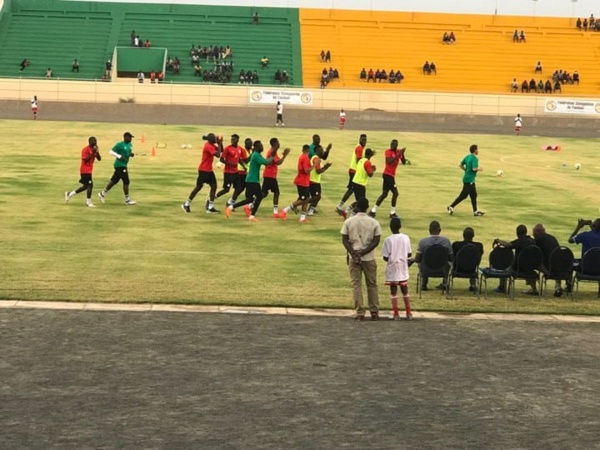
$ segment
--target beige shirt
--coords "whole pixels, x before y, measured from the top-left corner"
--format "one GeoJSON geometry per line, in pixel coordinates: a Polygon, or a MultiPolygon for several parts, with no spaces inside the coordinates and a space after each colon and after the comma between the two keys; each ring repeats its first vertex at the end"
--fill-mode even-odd
{"type": "MultiPolygon", "coordinates": [[[[341,230],[341,234],[349,236],[349,240],[354,250],[361,250],[369,246],[375,236],[380,236],[382,233],[381,227],[378,221],[370,217],[365,213],[357,213],[356,215],[349,218],[345,221],[341,230]]],[[[373,250],[361,257],[361,261],[370,261],[375,260],[375,251],[373,250]]]]}

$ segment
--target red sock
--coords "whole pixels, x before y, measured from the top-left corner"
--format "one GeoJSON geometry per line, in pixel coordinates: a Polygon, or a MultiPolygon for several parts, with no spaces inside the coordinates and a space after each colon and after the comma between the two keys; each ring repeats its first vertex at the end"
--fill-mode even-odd
{"type": "Polygon", "coordinates": [[[398,296],[396,295],[391,295],[390,300],[391,298],[391,303],[393,310],[393,315],[395,316],[399,316],[398,303],[398,296]]]}

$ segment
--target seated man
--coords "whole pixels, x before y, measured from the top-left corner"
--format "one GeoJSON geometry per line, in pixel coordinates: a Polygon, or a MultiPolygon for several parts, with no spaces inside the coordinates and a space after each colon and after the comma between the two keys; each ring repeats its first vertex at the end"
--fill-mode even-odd
{"type": "Polygon", "coordinates": [[[519,35],[517,30],[515,29],[514,33],[513,34],[513,42],[514,42],[518,43],[519,41],[519,35]]]}
{"type": "Polygon", "coordinates": [[[383,80],[385,81],[389,78],[388,77],[387,73],[385,69],[382,69],[380,72],[380,81],[383,80]]]}
{"type": "Polygon", "coordinates": [[[535,79],[532,78],[529,83],[529,91],[533,93],[537,92],[536,91],[537,85],[535,79]]]}
{"type": "Polygon", "coordinates": [[[327,50],[325,58],[325,62],[331,62],[331,54],[330,50],[327,50]]]}
{"type": "MultiPolygon", "coordinates": [[[[449,254],[448,271],[450,268],[450,261],[453,254],[452,246],[448,238],[440,236],[441,230],[441,224],[435,220],[430,223],[429,228],[430,236],[424,238],[419,241],[417,252],[413,261],[409,260],[409,265],[414,262],[419,263],[422,261],[423,253],[430,247],[435,244],[439,244],[442,245],[448,249],[449,254]]],[[[427,285],[428,281],[428,277],[422,277],[421,286],[421,291],[427,291],[428,289],[427,285]]],[[[443,283],[436,287],[441,289],[445,289],[445,285],[443,283]]]]}
{"type": "Polygon", "coordinates": [[[339,72],[337,68],[334,68],[333,73],[333,78],[335,79],[339,79],[339,72]]]}
{"type": "Polygon", "coordinates": [[[432,61],[430,64],[430,73],[432,73],[436,75],[437,75],[437,69],[435,63],[432,61]]]}
{"type": "Polygon", "coordinates": [[[252,17],[253,23],[254,24],[258,25],[259,23],[260,18],[259,17],[259,13],[256,11],[252,17]]]}
{"type": "Polygon", "coordinates": [[[245,75],[245,71],[243,69],[239,71],[238,81],[240,84],[244,84],[246,81],[245,75]]]}
{"type": "Polygon", "coordinates": [[[544,92],[547,93],[552,93],[552,85],[550,81],[551,80],[547,80],[544,86],[544,92]]]}
{"type": "Polygon", "coordinates": [[[283,70],[281,74],[281,84],[286,85],[284,84],[288,84],[289,80],[289,76],[286,70],[283,70]]]}
{"type": "Polygon", "coordinates": [[[388,77],[389,82],[391,83],[395,83],[396,81],[396,75],[393,69],[391,70],[390,71],[388,77]]]}
{"type": "Polygon", "coordinates": [[[281,84],[281,72],[279,69],[275,72],[274,77],[274,81],[277,83],[281,84]]]}
{"type": "Polygon", "coordinates": [[[268,66],[269,60],[266,56],[263,56],[263,58],[261,58],[261,65],[264,69],[265,68],[268,66]]]}
{"type": "MultiPolygon", "coordinates": [[[[543,224],[536,224],[532,230],[535,243],[542,251],[543,257],[543,262],[542,271],[547,272],[550,266],[549,263],[550,255],[552,251],[560,246],[556,238],[553,236],[547,233],[543,224]]],[[[554,296],[558,297],[562,296],[562,284],[560,280],[556,280],[555,285],[555,291],[554,296]]]]}
{"type": "Polygon", "coordinates": [[[521,85],[521,91],[522,93],[529,92],[529,84],[526,79],[525,79],[521,85]]]}
{"type": "Polygon", "coordinates": [[[578,70],[575,70],[572,76],[573,84],[575,84],[579,85],[579,81],[580,81],[579,75],[577,71],[578,70]]]}
{"type": "Polygon", "coordinates": [[[371,67],[368,73],[367,83],[372,80],[375,82],[375,74],[372,68],[371,67]]]}
{"type": "MultiPolygon", "coordinates": [[[[522,225],[517,226],[516,231],[517,239],[509,242],[498,238],[493,241],[493,247],[499,246],[514,249],[515,251],[515,257],[513,263],[513,268],[515,268],[518,255],[525,247],[536,244],[531,237],[527,235],[527,230],[526,226],[521,224],[522,225]]],[[[536,288],[535,279],[529,279],[525,281],[532,288],[526,292],[529,295],[539,295],[536,288]]],[[[506,279],[500,279],[500,284],[494,291],[498,293],[505,293],[506,289],[506,279]]]]}
{"type": "Polygon", "coordinates": [[[581,30],[582,28],[582,22],[580,18],[578,18],[576,22],[576,26],[578,30],[581,30]]]}
{"type": "Polygon", "coordinates": [[[202,69],[200,65],[197,62],[196,65],[194,67],[194,76],[196,76],[201,77],[202,73],[202,69]]]}
{"type": "Polygon", "coordinates": [[[423,74],[427,75],[431,75],[431,70],[430,65],[428,61],[427,60],[423,66],[422,71],[423,69],[423,74]]]}
{"type": "Polygon", "coordinates": [[[562,94],[562,89],[561,82],[557,80],[554,85],[554,92],[561,92],[562,94]]]}
{"type": "Polygon", "coordinates": [[[367,80],[367,73],[365,68],[363,68],[360,73],[360,77],[359,75],[360,80],[367,80]]]}
{"type": "Polygon", "coordinates": [[[78,59],[74,59],[72,65],[72,72],[76,72],[79,73],[80,64],[79,63],[78,59]]]}
{"type": "Polygon", "coordinates": [[[396,73],[396,81],[397,83],[401,83],[401,81],[405,78],[403,74],[402,74],[400,70],[399,69],[396,73]]]}
{"type": "Polygon", "coordinates": [[[544,84],[543,80],[540,79],[537,85],[537,92],[540,93],[544,93],[544,84]]]}
{"type": "Polygon", "coordinates": [[[514,78],[510,85],[511,91],[512,92],[518,92],[518,82],[517,84],[516,78],[514,78]]]}
{"type": "Polygon", "coordinates": [[[164,74],[163,74],[162,70],[160,70],[157,75],[157,79],[160,84],[162,82],[164,78],[164,74]]]}
{"type": "Polygon", "coordinates": [[[151,47],[151,43],[147,38],[144,42],[144,46],[145,48],[149,48],[151,47]]]}
{"type": "Polygon", "coordinates": [[[151,83],[156,83],[156,73],[153,69],[150,74],[150,79],[151,83]]]}
{"type": "Polygon", "coordinates": [[[451,30],[449,37],[449,42],[450,44],[454,44],[456,43],[456,39],[455,34],[451,30]]]}
{"type": "Polygon", "coordinates": [[[585,31],[587,31],[588,27],[588,22],[587,18],[584,18],[583,25],[584,32],[585,31]]]}
{"type": "Polygon", "coordinates": [[[538,61],[535,67],[535,71],[533,72],[538,73],[542,73],[542,68],[541,61],[538,61]]]}
{"type": "Polygon", "coordinates": [[[525,34],[523,30],[521,30],[519,37],[519,43],[526,43],[526,39],[525,34]]]}
{"type": "Polygon", "coordinates": [[[444,32],[442,40],[443,44],[449,44],[449,36],[447,32],[444,32]]]}
{"type": "Polygon", "coordinates": [[[375,81],[377,81],[381,82],[381,73],[379,69],[376,69],[375,74],[375,81]]]}
{"type": "Polygon", "coordinates": [[[143,71],[141,70],[140,70],[137,75],[138,82],[140,83],[144,83],[145,76],[143,71]]]}
{"type": "Polygon", "coordinates": [[[50,69],[49,67],[46,71],[45,78],[52,78],[53,74],[51,67],[50,69]]]}
{"type": "Polygon", "coordinates": [[[320,56],[321,62],[325,62],[325,57],[326,55],[324,49],[322,49],[320,53],[320,56]]]}
{"type": "Polygon", "coordinates": [[[259,82],[259,76],[256,70],[255,69],[252,73],[252,83],[254,84],[258,84],[259,82]]]}
{"type": "Polygon", "coordinates": [[[20,67],[21,65],[20,71],[22,71],[27,67],[31,64],[30,63],[28,59],[23,59],[21,62],[20,67]]]}
{"type": "MultiPolygon", "coordinates": [[[[454,256],[456,256],[461,248],[467,245],[471,245],[476,246],[479,250],[482,256],[484,252],[484,248],[482,243],[473,241],[474,236],[475,236],[473,228],[467,226],[463,231],[463,241],[456,241],[452,243],[452,248],[454,256]]],[[[475,292],[477,288],[477,278],[470,279],[470,284],[469,291],[475,292]]]]}
{"type": "MultiPolygon", "coordinates": [[[[600,247],[600,218],[598,218],[593,221],[589,220],[579,219],[576,227],[569,237],[568,242],[572,244],[581,244],[582,248],[581,257],[590,249],[596,247],[600,247]],[[586,225],[590,227],[590,231],[580,232],[581,229],[586,225]]],[[[581,258],[574,261],[574,270],[579,271],[581,258]]]]}

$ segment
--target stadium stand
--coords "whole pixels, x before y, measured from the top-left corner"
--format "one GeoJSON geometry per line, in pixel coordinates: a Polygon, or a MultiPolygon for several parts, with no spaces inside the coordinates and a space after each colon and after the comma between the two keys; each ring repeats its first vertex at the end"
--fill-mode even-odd
{"type": "Polygon", "coordinates": [[[339,69],[341,79],[327,88],[398,89],[421,91],[490,93],[510,93],[510,81],[516,77],[520,84],[524,79],[549,79],[554,71],[562,69],[571,73],[577,70],[582,80],[580,85],[563,85],[562,93],[571,96],[600,95],[600,33],[576,31],[573,20],[564,18],[540,18],[420,13],[378,12],[300,9],[304,86],[318,86],[324,65],[319,56],[322,49],[331,50],[333,60],[325,65],[339,69]],[[368,84],[358,78],[363,67],[369,69],[401,70],[405,78],[400,86],[386,83],[368,84]],[[425,61],[435,61],[438,75],[424,76],[422,68],[425,61]],[[527,36],[527,43],[512,43],[514,29],[524,30],[527,36]],[[457,40],[456,45],[442,45],[442,36],[445,31],[455,33],[457,40]],[[542,76],[534,71],[536,61],[541,61],[544,68],[542,76]]]}
{"type": "MultiPolygon", "coordinates": [[[[278,69],[288,71],[291,85],[302,85],[302,78],[298,10],[291,8],[260,8],[260,24],[256,25],[252,22],[253,8],[188,5],[74,2],[58,0],[13,0],[5,5],[0,23],[0,76],[23,77],[43,77],[47,67],[52,67],[55,77],[66,78],[96,79],[101,77],[106,59],[111,57],[115,46],[130,46],[130,34],[133,29],[142,40],[149,39],[154,47],[167,47],[171,57],[178,56],[181,61],[180,75],[167,76],[167,81],[199,83],[188,55],[191,45],[229,45],[233,50],[234,73],[244,70],[258,70],[261,84],[273,84],[274,74],[278,69]],[[76,57],[81,63],[80,73],[71,73],[71,63],[76,57]],[[31,61],[31,66],[21,72],[19,65],[24,57],[31,61]],[[266,54],[270,61],[268,68],[261,68],[260,60],[266,54]]],[[[206,62],[200,62],[203,69],[207,67],[206,62]]]]}

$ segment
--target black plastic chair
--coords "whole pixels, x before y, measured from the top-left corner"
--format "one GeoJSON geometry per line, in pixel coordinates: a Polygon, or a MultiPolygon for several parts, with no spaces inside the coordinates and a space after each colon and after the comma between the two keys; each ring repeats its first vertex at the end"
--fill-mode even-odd
{"type": "Polygon", "coordinates": [[[597,282],[599,286],[598,291],[598,296],[600,299],[600,247],[595,247],[588,250],[583,256],[580,266],[580,271],[576,271],[574,275],[572,287],[575,292],[578,292],[580,281],[588,281],[597,282]]]}
{"type": "Polygon", "coordinates": [[[492,250],[489,256],[489,267],[484,268],[480,268],[479,287],[479,295],[481,295],[482,286],[485,285],[484,295],[487,299],[487,278],[498,279],[509,279],[511,275],[510,269],[514,258],[513,250],[511,248],[501,247],[497,246],[492,250]]]}
{"type": "MultiPolygon", "coordinates": [[[[454,263],[451,271],[450,272],[448,284],[448,296],[452,296],[453,285],[455,278],[477,279],[479,266],[482,257],[480,249],[476,246],[467,244],[460,249],[455,256],[454,263]]],[[[475,289],[474,291],[479,299],[479,290],[475,289]]]]}
{"type": "MultiPolygon", "coordinates": [[[[514,300],[515,292],[515,282],[520,279],[530,280],[531,279],[540,280],[540,268],[543,262],[543,254],[541,249],[534,245],[529,245],[521,250],[511,271],[511,275],[509,279],[511,296],[514,300]]],[[[541,288],[538,291],[538,297],[541,298],[541,288]]]]}
{"type": "Polygon", "coordinates": [[[426,249],[419,264],[419,272],[417,278],[417,289],[420,299],[422,292],[421,285],[423,277],[432,278],[443,278],[442,284],[447,287],[444,289],[447,290],[448,272],[449,274],[449,249],[440,244],[434,244],[426,249]]]}
{"type": "MultiPolygon", "coordinates": [[[[573,267],[574,255],[570,248],[562,246],[554,249],[550,254],[548,262],[548,267],[542,267],[541,274],[540,291],[545,297],[547,282],[549,280],[560,281],[564,280],[567,284],[571,282],[573,277],[573,267]]],[[[572,299],[572,289],[569,289],[567,293],[572,299]]]]}

